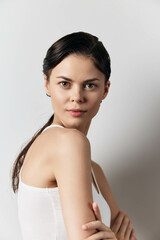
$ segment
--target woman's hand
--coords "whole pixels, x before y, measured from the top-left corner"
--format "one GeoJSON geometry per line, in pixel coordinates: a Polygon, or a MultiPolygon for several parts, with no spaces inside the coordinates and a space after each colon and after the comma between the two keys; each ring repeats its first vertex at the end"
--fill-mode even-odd
{"type": "Polygon", "coordinates": [[[94,202],[92,206],[93,206],[93,210],[96,218],[98,220],[90,222],[83,225],[82,224],[82,229],[85,230],[94,229],[99,231],[90,236],[86,239],[84,240],[103,240],[101,239],[106,240],[104,239],[113,240],[117,240],[116,236],[115,235],[113,231],[112,233],[112,230],[104,224],[103,224],[101,220],[101,216],[97,203],[94,202]]]}
{"type": "Polygon", "coordinates": [[[136,235],[135,237],[135,232],[132,226],[132,224],[130,220],[128,215],[122,211],[120,211],[114,222],[111,227],[112,231],[114,232],[118,240],[137,240],[136,235]]]}

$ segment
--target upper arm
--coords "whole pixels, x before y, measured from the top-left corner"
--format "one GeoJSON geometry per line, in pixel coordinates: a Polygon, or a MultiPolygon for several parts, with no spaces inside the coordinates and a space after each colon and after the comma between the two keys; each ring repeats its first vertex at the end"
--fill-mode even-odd
{"type": "Polygon", "coordinates": [[[87,237],[96,232],[95,230],[90,230],[86,232],[82,229],[82,225],[87,222],[95,220],[95,217],[91,209],[91,205],[93,201],[92,195],[91,180],[91,166],[90,145],[88,139],[77,131],[72,130],[60,136],[57,143],[56,158],[54,161],[54,171],[58,186],[60,197],[61,204],[62,208],[62,212],[69,240],[81,240],[87,237]]]}
{"type": "Polygon", "coordinates": [[[120,210],[115,200],[110,188],[109,184],[101,166],[95,162],[94,163],[96,166],[97,176],[99,184],[100,182],[100,187],[99,185],[102,194],[104,198],[108,204],[110,208],[111,212],[111,224],[112,224],[117,216],[120,210]]]}

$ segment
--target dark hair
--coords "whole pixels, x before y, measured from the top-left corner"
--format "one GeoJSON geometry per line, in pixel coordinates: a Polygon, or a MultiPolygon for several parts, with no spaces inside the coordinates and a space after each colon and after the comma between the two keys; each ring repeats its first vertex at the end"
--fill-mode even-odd
{"type": "Polygon", "coordinates": [[[86,56],[92,59],[95,65],[100,71],[104,73],[105,77],[105,84],[106,84],[110,76],[111,71],[110,64],[110,57],[108,53],[104,47],[101,41],[99,41],[97,37],[85,32],[76,32],[67,35],[61,38],[57,41],[48,49],[43,65],[43,72],[47,77],[48,81],[49,80],[50,74],[52,69],[57,65],[66,57],[72,54],[78,54],[86,56]]]}
{"type": "MultiPolygon", "coordinates": [[[[66,57],[72,54],[78,54],[83,55],[92,59],[95,65],[105,76],[105,85],[110,77],[111,70],[110,65],[110,58],[108,53],[103,45],[101,41],[99,41],[97,37],[85,32],[74,32],[63,37],[56,41],[48,50],[43,62],[43,72],[46,76],[48,81],[51,73],[51,70],[57,65],[66,57]]],[[[17,157],[13,165],[12,178],[12,187],[14,192],[18,191],[19,179],[19,173],[24,161],[27,152],[32,144],[35,140],[41,133],[46,127],[52,124],[54,117],[54,113],[45,125],[41,129],[37,131],[28,143],[23,148],[17,157]]]]}

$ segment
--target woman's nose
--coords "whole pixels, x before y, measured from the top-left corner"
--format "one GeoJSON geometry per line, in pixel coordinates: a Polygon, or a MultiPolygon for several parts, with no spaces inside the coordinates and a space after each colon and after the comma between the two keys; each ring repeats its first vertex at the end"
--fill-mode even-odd
{"type": "Polygon", "coordinates": [[[76,88],[72,89],[71,94],[71,101],[74,102],[72,101],[79,102],[83,102],[84,100],[84,96],[83,89],[80,88],[82,87],[74,87],[76,88]]]}

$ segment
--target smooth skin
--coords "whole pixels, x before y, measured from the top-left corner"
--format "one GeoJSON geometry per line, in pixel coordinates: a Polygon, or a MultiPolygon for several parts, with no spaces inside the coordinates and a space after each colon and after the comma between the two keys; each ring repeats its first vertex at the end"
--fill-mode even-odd
{"type": "MultiPolygon", "coordinates": [[[[92,208],[93,199],[91,186],[92,182],[91,170],[92,161],[91,160],[91,152],[89,140],[86,136],[92,119],[97,113],[99,109],[101,100],[105,99],[108,93],[110,82],[105,86],[105,75],[97,69],[91,59],[81,55],[72,54],[59,63],[56,67],[52,69],[49,81],[44,75],[46,93],[51,96],[51,100],[54,111],[54,119],[53,124],[58,124],[65,128],[52,128],[48,129],[37,138],[29,150],[26,156],[22,173],[22,181],[30,185],[41,187],[48,186],[52,187],[51,183],[56,181],[58,185],[63,216],[69,240],[81,240],[90,237],[94,239],[103,239],[101,231],[105,232],[105,239],[118,239],[115,235],[113,230],[107,227],[99,220],[97,228],[85,230],[82,229],[82,224],[95,222],[97,225],[97,220],[92,208]],[[73,117],[68,110],[78,108],[86,111],[81,117],[73,117]],[[99,235],[94,238],[98,228],[100,232],[99,235]]],[[[99,186],[103,196],[106,200],[111,208],[112,222],[116,223],[119,210],[108,186],[106,178],[103,178],[104,182],[99,186]]],[[[97,167],[97,180],[99,185],[100,171],[97,167]]],[[[120,226],[128,225],[122,221],[120,226]]],[[[117,231],[118,227],[113,228],[117,231]]]]}
{"type": "Polygon", "coordinates": [[[54,110],[55,114],[53,123],[61,125],[67,128],[77,129],[81,132],[86,136],[92,119],[97,113],[99,109],[101,100],[103,100],[107,96],[110,85],[109,80],[105,87],[105,78],[104,74],[97,69],[91,59],[83,56],[79,55],[72,54],[67,57],[56,66],[52,71],[48,83],[46,76],[44,76],[45,82],[46,93],[51,97],[52,106],[54,110]],[[87,111],[80,117],[72,117],[68,110],[75,108],[79,108],[87,111]]]}

